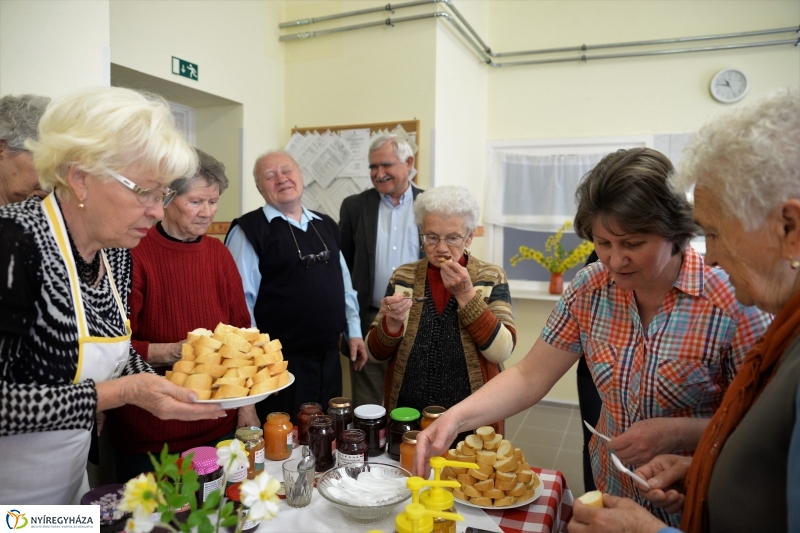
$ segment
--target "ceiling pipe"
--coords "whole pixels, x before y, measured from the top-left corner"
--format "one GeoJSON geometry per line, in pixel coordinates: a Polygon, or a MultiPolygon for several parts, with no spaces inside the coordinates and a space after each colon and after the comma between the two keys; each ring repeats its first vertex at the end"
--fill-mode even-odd
{"type": "Polygon", "coordinates": [[[393,26],[400,23],[433,18],[442,18],[451,24],[485,63],[493,67],[504,67],[594,60],[663,55],[772,46],[790,44],[800,47],[800,38],[775,41],[764,41],[738,44],[610,54],[587,56],[586,51],[617,48],[650,46],[722,39],[732,39],[791,32],[800,34],[800,26],[722,34],[589,45],[510,52],[494,53],[452,3],[452,0],[417,0],[417,1],[395,4],[319,17],[302,19],[278,24],[282,28],[287,28],[378,12],[394,12],[395,10],[429,4],[443,3],[455,14],[456,18],[443,11],[405,17],[390,17],[380,21],[322,30],[297,33],[280,36],[279,41],[303,40],[328,34],[344,32],[379,26],[393,26]],[[496,63],[491,58],[519,56],[579,52],[581,56],[496,63]]]}

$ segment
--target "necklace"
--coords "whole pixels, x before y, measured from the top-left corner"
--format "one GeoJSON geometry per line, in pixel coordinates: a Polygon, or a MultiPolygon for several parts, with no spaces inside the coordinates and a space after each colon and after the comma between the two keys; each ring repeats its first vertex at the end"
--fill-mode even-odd
{"type": "Polygon", "coordinates": [[[96,282],[99,276],[100,262],[100,252],[98,251],[95,255],[91,263],[86,262],[78,251],[76,246],[68,229],[67,232],[69,239],[79,277],[82,281],[88,285],[93,286],[96,282]]]}

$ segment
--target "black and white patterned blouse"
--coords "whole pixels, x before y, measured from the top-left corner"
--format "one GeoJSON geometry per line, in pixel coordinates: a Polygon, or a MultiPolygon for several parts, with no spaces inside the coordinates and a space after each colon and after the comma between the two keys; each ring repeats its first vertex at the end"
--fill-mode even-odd
{"type": "MultiPolygon", "coordinates": [[[[40,431],[74,429],[90,430],[95,417],[97,397],[93,380],[72,384],[77,369],[78,355],[78,332],[67,270],[38,198],[31,198],[22,202],[0,207],[0,436],[40,431]]],[[[91,287],[80,281],[89,334],[93,336],[112,337],[125,335],[125,325],[110,286],[108,276],[104,275],[96,287],[91,287]]],[[[127,249],[105,249],[123,305],[127,310],[131,279],[131,256],[127,249]]],[[[122,376],[152,370],[131,347],[127,365],[122,376]]]]}

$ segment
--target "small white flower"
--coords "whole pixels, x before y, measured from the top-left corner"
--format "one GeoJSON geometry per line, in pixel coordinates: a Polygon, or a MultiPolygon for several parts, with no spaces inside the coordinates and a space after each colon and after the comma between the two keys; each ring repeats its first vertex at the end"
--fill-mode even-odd
{"type": "Polygon", "coordinates": [[[138,506],[133,513],[133,517],[128,520],[125,527],[125,531],[129,533],[149,533],[154,528],[155,524],[152,520],[152,513],[148,513],[142,506],[138,506]]]}
{"type": "Polygon", "coordinates": [[[232,439],[227,446],[223,446],[217,449],[217,455],[218,457],[217,464],[223,468],[227,476],[241,468],[249,466],[249,461],[243,443],[236,439],[232,439]]]}
{"type": "Polygon", "coordinates": [[[241,483],[241,500],[243,505],[249,509],[248,520],[270,520],[276,516],[279,509],[279,499],[276,494],[280,487],[280,483],[266,472],[262,472],[252,480],[247,480],[241,483]]]}

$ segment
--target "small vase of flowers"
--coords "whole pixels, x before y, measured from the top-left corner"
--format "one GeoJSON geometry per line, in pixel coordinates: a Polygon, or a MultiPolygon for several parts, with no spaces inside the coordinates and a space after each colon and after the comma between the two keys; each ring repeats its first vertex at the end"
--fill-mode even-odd
{"type": "Polygon", "coordinates": [[[270,520],[277,515],[279,504],[277,493],[281,483],[266,472],[259,474],[255,479],[242,482],[240,490],[242,505],[238,512],[234,512],[234,503],[226,500],[223,493],[228,476],[242,466],[247,467],[248,459],[244,446],[241,441],[234,439],[227,445],[217,449],[217,462],[223,470],[222,488],[211,492],[199,508],[194,493],[199,489],[198,475],[191,466],[192,453],[182,460],[177,454],[169,454],[166,444],[158,459],[151,455],[154,472],[139,475],[125,484],[123,496],[118,508],[133,514],[126,524],[125,531],[131,533],[150,533],[155,527],[171,532],[219,533],[221,527],[235,529],[235,533],[241,533],[244,522],[270,520]],[[185,521],[176,520],[177,510],[185,509],[188,504],[189,510],[185,521]]]}
{"type": "Polygon", "coordinates": [[[584,241],[571,251],[566,252],[560,242],[564,231],[572,228],[571,222],[567,221],[555,233],[546,239],[544,253],[540,251],[523,245],[519,247],[519,253],[510,258],[510,264],[515,267],[519,262],[527,260],[534,260],[549,271],[551,275],[549,290],[550,294],[561,294],[563,290],[563,273],[584,261],[595,248],[590,241],[584,241]]]}

